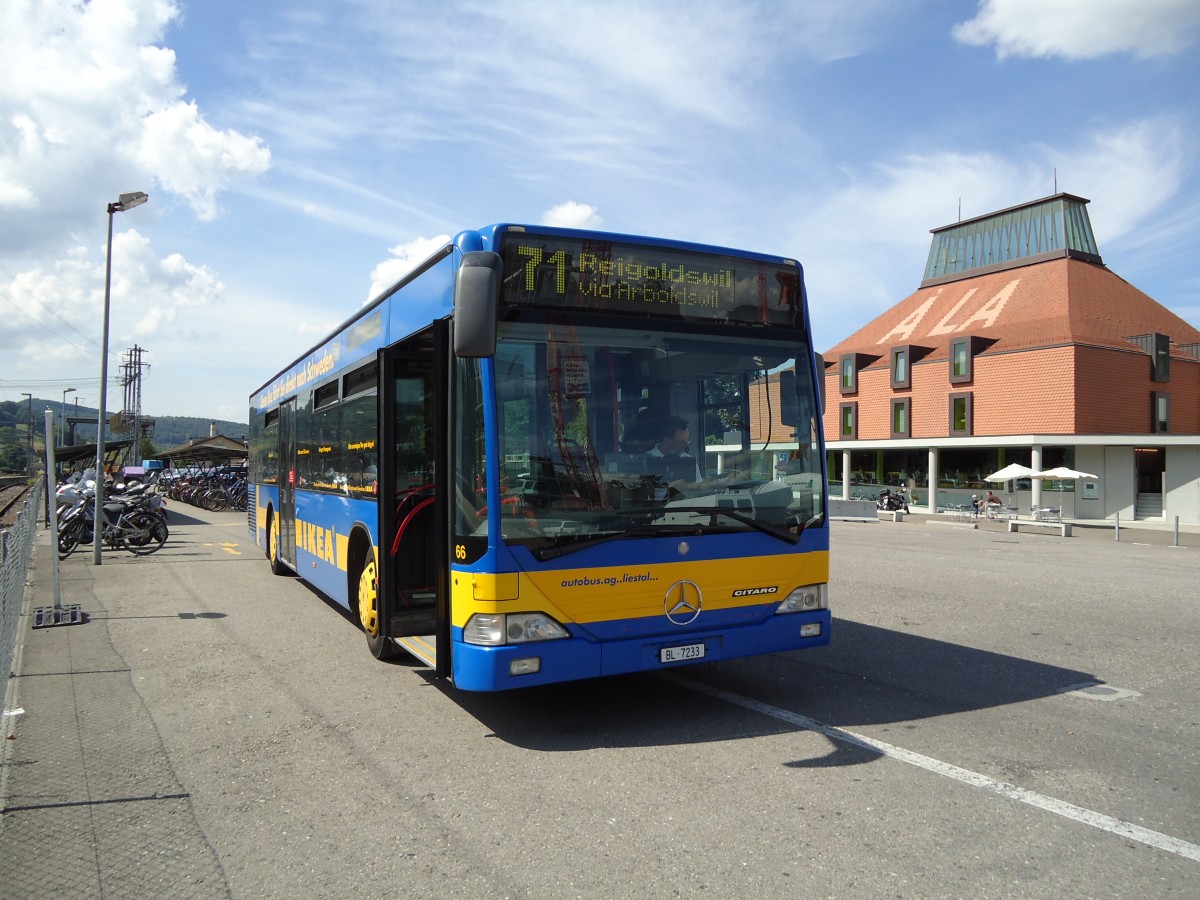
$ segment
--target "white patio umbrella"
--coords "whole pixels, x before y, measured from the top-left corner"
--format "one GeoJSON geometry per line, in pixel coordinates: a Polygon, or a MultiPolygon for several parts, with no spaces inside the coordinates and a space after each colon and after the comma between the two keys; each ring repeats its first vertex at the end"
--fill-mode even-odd
{"type": "Polygon", "coordinates": [[[1039,474],[1039,478],[1047,478],[1056,480],[1058,483],[1058,510],[1062,511],[1062,481],[1073,481],[1079,478],[1097,478],[1097,476],[1086,472],[1078,472],[1074,469],[1069,469],[1065,466],[1057,466],[1054,468],[1045,470],[1045,472],[1039,474]]]}
{"type": "Polygon", "coordinates": [[[1045,479],[1059,480],[1059,508],[1062,509],[1062,480],[1091,479],[1097,479],[1098,476],[1088,473],[1075,470],[1062,466],[1041,472],[1038,477],[1045,479]]]}
{"type": "MultiPolygon", "coordinates": [[[[1011,463],[999,470],[985,477],[985,481],[993,482],[1008,482],[1020,478],[1037,478],[1041,473],[1027,466],[1015,463],[1011,463]]],[[[1013,503],[1012,492],[1007,490],[1009,506],[1013,503]]]]}
{"type": "Polygon", "coordinates": [[[1071,480],[1087,478],[1088,479],[1096,479],[1099,477],[1089,473],[1083,472],[1060,466],[1038,473],[1038,477],[1048,479],[1071,480]]]}
{"type": "Polygon", "coordinates": [[[1042,474],[1031,468],[1017,463],[1012,463],[985,477],[986,481],[1004,482],[1019,478],[1032,477],[1037,477],[1042,474]]]}

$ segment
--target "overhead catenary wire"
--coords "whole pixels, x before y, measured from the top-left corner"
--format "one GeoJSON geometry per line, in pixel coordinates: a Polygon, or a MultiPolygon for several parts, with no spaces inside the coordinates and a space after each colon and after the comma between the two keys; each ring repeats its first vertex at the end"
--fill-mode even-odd
{"type": "MultiPolygon", "coordinates": [[[[14,399],[10,394],[32,393],[36,395],[48,392],[53,395],[59,393],[64,387],[78,387],[85,394],[98,388],[100,378],[94,376],[86,378],[28,379],[16,380],[0,379],[0,400],[9,400],[14,399]]],[[[114,376],[108,379],[111,387],[121,387],[120,376],[114,376]]],[[[52,398],[39,398],[51,403],[52,398]]],[[[57,404],[58,400],[52,401],[57,404]]]]}
{"type": "MultiPolygon", "coordinates": [[[[21,313],[39,326],[58,338],[87,352],[93,352],[55,330],[25,308],[5,290],[0,290],[0,297],[16,308],[21,313]]],[[[45,310],[56,319],[97,350],[100,346],[99,342],[83,332],[53,309],[47,306],[45,310]]],[[[17,277],[4,263],[0,262],[0,272],[4,273],[14,285],[17,277]]]]}

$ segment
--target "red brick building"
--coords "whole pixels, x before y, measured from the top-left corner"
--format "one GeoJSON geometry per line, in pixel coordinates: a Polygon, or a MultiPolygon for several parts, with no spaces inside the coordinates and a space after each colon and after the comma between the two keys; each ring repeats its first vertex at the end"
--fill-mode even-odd
{"type": "Polygon", "coordinates": [[[1015,506],[1041,505],[1044,488],[1057,504],[1061,492],[1063,515],[1077,519],[1161,518],[1200,523],[1200,332],[1104,266],[1094,239],[1083,197],[1059,195],[935,230],[924,280],[916,292],[826,352],[826,404],[824,417],[832,495],[852,496],[853,482],[907,484],[915,489],[921,507],[960,504],[984,487],[1008,490],[1015,506]],[[1039,471],[1062,465],[1097,476],[1059,484],[987,484],[984,477],[1015,461],[1039,471]]]}

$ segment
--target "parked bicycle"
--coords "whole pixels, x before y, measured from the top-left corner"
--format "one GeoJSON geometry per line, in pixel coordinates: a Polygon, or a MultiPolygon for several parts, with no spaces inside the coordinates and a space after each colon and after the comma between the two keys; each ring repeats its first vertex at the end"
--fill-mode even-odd
{"type": "MultiPolygon", "coordinates": [[[[141,489],[107,497],[103,505],[104,520],[101,530],[101,538],[110,549],[124,549],[135,555],[149,555],[160,549],[170,536],[161,496],[141,489]]],[[[94,518],[95,495],[94,482],[86,482],[59,492],[58,521],[58,547],[60,558],[66,558],[81,544],[92,544],[95,535],[94,518]]]]}
{"type": "Polygon", "coordinates": [[[219,511],[230,509],[246,511],[247,493],[245,476],[234,473],[186,475],[172,482],[169,491],[170,497],[210,511],[219,511]]]}

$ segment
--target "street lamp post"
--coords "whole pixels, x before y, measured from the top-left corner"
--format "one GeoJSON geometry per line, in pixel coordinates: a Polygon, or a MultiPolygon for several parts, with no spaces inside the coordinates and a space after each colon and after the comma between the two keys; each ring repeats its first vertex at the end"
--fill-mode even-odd
{"type": "Polygon", "coordinates": [[[145,203],[149,198],[145,192],[120,193],[118,201],[107,205],[108,225],[101,355],[100,393],[97,426],[96,482],[93,530],[93,564],[97,566],[102,564],[103,525],[104,521],[103,509],[104,499],[105,413],[107,386],[107,363],[109,339],[109,316],[110,310],[113,219],[115,213],[125,211],[145,203]]]}
{"type": "Polygon", "coordinates": [[[77,390],[73,388],[64,389],[62,399],[60,414],[59,445],[64,447],[65,443],[65,426],[66,410],[65,403],[67,394],[77,390]]]}

